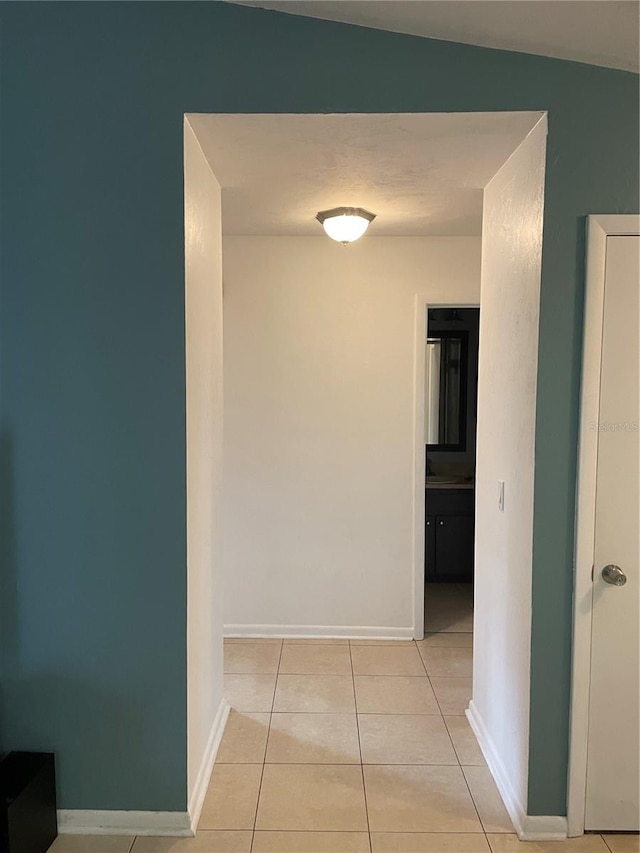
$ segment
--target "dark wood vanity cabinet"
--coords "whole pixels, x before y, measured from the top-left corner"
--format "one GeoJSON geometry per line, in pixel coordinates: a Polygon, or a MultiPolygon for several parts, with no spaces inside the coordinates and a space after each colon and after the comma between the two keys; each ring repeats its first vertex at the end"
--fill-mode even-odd
{"type": "Polygon", "coordinates": [[[469,582],[473,580],[474,544],[474,489],[439,489],[427,488],[425,496],[426,517],[425,522],[425,577],[428,582],[469,582]]]}

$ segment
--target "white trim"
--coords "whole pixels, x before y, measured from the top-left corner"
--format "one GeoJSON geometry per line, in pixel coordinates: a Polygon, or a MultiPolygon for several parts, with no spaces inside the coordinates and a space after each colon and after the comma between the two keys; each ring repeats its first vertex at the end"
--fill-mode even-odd
{"type": "Polygon", "coordinates": [[[414,445],[413,460],[414,464],[413,483],[413,572],[414,576],[413,591],[414,629],[413,639],[420,640],[424,638],[425,552],[425,479],[426,467],[424,414],[425,410],[425,360],[426,322],[428,303],[426,297],[417,294],[415,298],[414,343],[414,367],[413,371],[414,387],[413,401],[414,409],[414,445]]]}
{"type": "Polygon", "coordinates": [[[524,807],[513,788],[485,725],[477,710],[477,707],[471,699],[466,715],[480,747],[518,837],[523,841],[553,841],[567,839],[567,818],[556,816],[535,816],[527,815],[524,807]]]}
{"type": "Polygon", "coordinates": [[[220,702],[210,733],[193,790],[189,799],[188,813],[190,817],[190,828],[195,836],[200,818],[205,796],[208,788],[215,761],[230,711],[230,707],[224,697],[220,702]]]}
{"type": "Polygon", "coordinates": [[[521,841],[562,841],[567,839],[567,818],[563,816],[526,815],[523,820],[521,830],[518,834],[521,841]]]}
{"type": "Polygon", "coordinates": [[[581,835],[584,831],[588,735],[588,715],[590,684],[592,599],[591,575],[594,557],[596,484],[598,433],[588,426],[599,419],[606,250],[607,237],[640,234],[640,215],[599,215],[587,217],[587,234],[584,325],[580,402],[578,460],[576,490],[576,516],[574,570],[573,644],[567,811],[569,836],[581,835]]]}
{"type": "Polygon", "coordinates": [[[60,834],[191,837],[195,835],[209,781],[230,709],[228,703],[223,699],[220,704],[213,723],[194,789],[191,795],[188,812],[128,811],[104,810],[58,810],[58,829],[60,834]]]}
{"type": "Polygon", "coordinates": [[[138,835],[190,837],[194,835],[188,812],[123,811],[109,810],[64,810],[58,810],[58,830],[60,834],[115,835],[138,835]]]}
{"type": "Polygon", "coordinates": [[[474,702],[472,699],[466,712],[467,718],[474,733],[497,787],[506,809],[517,833],[521,837],[522,829],[526,815],[524,807],[512,787],[500,758],[474,702]]]}
{"type": "Polygon", "coordinates": [[[414,635],[414,627],[345,626],[257,625],[228,624],[224,628],[224,637],[229,638],[296,638],[319,639],[329,638],[336,639],[370,639],[401,640],[412,639],[414,635]]]}

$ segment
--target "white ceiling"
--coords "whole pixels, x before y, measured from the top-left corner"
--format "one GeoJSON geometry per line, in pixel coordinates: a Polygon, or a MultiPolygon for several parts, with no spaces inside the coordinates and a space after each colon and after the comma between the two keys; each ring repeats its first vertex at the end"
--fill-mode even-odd
{"type": "Polygon", "coordinates": [[[317,236],[322,233],[314,215],[320,210],[341,206],[362,206],[378,215],[369,232],[380,236],[471,235],[481,234],[482,189],[541,117],[541,113],[515,112],[507,113],[285,115],[189,115],[189,120],[223,191],[223,232],[228,235],[266,235],[317,236]]]}
{"type": "Polygon", "coordinates": [[[235,0],[243,5],[256,6],[293,14],[325,19],[438,39],[534,54],[635,71],[639,70],[639,39],[640,3],[636,0],[271,0],[235,0]]]}

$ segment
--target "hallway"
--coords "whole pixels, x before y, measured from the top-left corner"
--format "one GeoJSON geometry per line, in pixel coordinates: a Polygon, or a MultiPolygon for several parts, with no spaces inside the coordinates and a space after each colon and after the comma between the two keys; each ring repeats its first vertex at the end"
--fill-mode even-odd
{"type": "Polygon", "coordinates": [[[417,644],[412,641],[342,640],[226,641],[227,696],[233,708],[201,820],[202,829],[255,829],[252,853],[320,851],[369,851],[369,836],[374,853],[417,850],[488,851],[485,833],[512,833],[510,823],[463,712],[471,695],[472,656],[471,607],[464,590],[452,586],[436,593],[441,602],[430,621],[442,628],[417,644]]]}
{"type": "Polygon", "coordinates": [[[517,850],[534,853],[637,853],[638,837],[589,835],[563,842],[519,843],[464,713],[471,695],[472,655],[471,589],[454,584],[429,589],[432,606],[428,615],[428,632],[424,641],[345,640],[226,640],[225,645],[226,693],[232,708],[204,805],[196,839],[61,836],[49,853],[510,853],[517,850]]]}
{"type": "Polygon", "coordinates": [[[513,833],[511,823],[464,714],[471,695],[473,626],[471,585],[428,585],[427,634],[424,641],[344,640],[226,640],[225,645],[226,694],[232,708],[203,809],[198,837],[194,840],[138,838],[130,853],[490,853],[509,853],[517,849],[538,853],[556,850],[587,853],[630,853],[637,838],[605,842],[599,835],[551,845],[521,844],[513,833]]]}

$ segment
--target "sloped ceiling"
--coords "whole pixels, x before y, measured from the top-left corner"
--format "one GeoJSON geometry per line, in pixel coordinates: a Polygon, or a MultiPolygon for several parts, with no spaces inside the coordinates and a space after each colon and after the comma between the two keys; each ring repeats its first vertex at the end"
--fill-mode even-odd
{"type": "Polygon", "coordinates": [[[559,58],[638,72],[639,63],[640,0],[270,0],[235,0],[242,5],[249,5],[278,11],[444,40],[559,58]]]}

